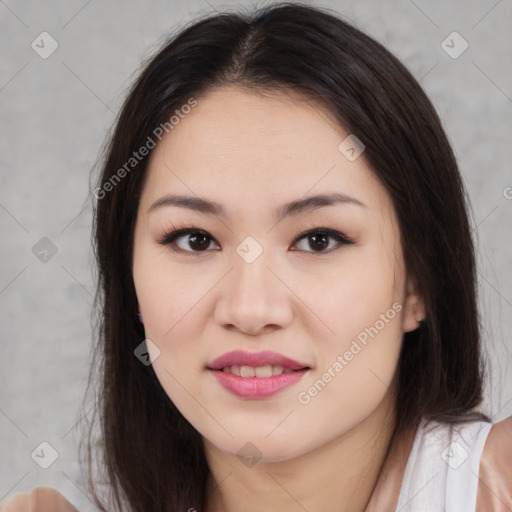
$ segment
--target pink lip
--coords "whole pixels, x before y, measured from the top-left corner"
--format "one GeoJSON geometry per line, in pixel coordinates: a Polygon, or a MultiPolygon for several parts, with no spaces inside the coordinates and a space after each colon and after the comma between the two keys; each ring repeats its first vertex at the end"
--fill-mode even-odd
{"type": "Polygon", "coordinates": [[[309,370],[307,369],[297,370],[290,373],[284,373],[280,375],[266,378],[250,377],[245,378],[217,370],[210,370],[224,388],[237,396],[245,398],[263,398],[271,396],[277,393],[281,390],[295,383],[309,370]]]}
{"type": "Polygon", "coordinates": [[[265,351],[254,353],[237,350],[222,355],[213,361],[208,367],[218,381],[225,389],[238,396],[245,398],[263,398],[271,396],[298,381],[310,368],[304,364],[275,352],[265,351]],[[222,368],[230,366],[248,366],[257,367],[267,365],[280,366],[294,371],[266,378],[250,377],[243,377],[224,372],[222,368]]]}
{"type": "Polygon", "coordinates": [[[236,350],[222,355],[209,364],[208,369],[219,370],[225,367],[230,366],[249,366],[256,367],[269,365],[276,366],[282,366],[291,370],[301,370],[305,368],[309,368],[308,365],[304,364],[275,352],[269,351],[264,351],[256,353],[252,353],[240,350],[236,350]]]}

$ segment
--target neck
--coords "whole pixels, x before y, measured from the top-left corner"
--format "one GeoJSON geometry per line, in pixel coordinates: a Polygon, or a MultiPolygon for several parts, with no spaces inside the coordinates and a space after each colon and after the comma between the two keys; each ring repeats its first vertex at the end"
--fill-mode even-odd
{"type": "Polygon", "coordinates": [[[210,470],[206,491],[206,512],[234,512],[242,510],[246,512],[320,510],[327,512],[364,512],[370,501],[387,457],[394,426],[394,411],[391,406],[391,398],[387,397],[372,414],[350,430],[322,446],[289,460],[268,463],[261,461],[250,468],[243,467],[235,456],[223,452],[204,439],[205,453],[210,470]]]}

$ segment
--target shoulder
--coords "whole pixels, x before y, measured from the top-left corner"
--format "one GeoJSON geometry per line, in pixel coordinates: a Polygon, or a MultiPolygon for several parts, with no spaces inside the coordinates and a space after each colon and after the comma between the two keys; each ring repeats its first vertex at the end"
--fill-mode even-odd
{"type": "Polygon", "coordinates": [[[54,488],[43,486],[33,488],[30,492],[18,493],[14,495],[4,503],[0,503],[0,512],[46,512],[50,511],[55,512],[78,512],[74,506],[60,493],[54,488]]]}
{"type": "Polygon", "coordinates": [[[493,425],[488,435],[480,462],[479,479],[476,512],[485,511],[507,512],[512,510],[512,416],[493,425]]]}

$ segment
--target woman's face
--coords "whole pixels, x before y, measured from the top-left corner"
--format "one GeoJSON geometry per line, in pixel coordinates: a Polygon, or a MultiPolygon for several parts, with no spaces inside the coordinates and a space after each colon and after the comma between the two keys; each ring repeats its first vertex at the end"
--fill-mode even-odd
{"type": "Polygon", "coordinates": [[[403,333],[417,327],[415,319],[422,315],[421,305],[406,275],[397,220],[389,196],[365,162],[350,139],[339,145],[349,135],[323,110],[289,95],[269,99],[233,88],[221,88],[202,97],[153,150],[138,212],[134,241],[133,277],[154,371],[170,399],[210,446],[229,454],[253,455],[267,462],[293,458],[333,441],[383,408],[390,409],[389,388],[396,369],[403,333]],[[233,359],[218,363],[229,368],[223,372],[210,369],[219,356],[237,350],[252,354],[268,351],[278,353],[275,360],[264,354],[259,360],[233,359]],[[159,243],[174,230],[186,227],[193,229],[165,245],[159,243]],[[295,360],[303,370],[293,370],[279,359],[279,355],[295,360]],[[172,195],[190,198],[188,205],[162,200],[172,195]],[[310,198],[339,194],[340,201],[310,198]]]}

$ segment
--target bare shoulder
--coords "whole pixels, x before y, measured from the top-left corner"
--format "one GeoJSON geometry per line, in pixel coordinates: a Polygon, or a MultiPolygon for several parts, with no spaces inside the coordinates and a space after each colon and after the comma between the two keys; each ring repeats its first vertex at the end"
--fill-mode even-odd
{"type": "Polygon", "coordinates": [[[509,512],[512,508],[512,416],[493,425],[487,438],[480,463],[479,480],[476,511],[509,512]]]}
{"type": "Polygon", "coordinates": [[[5,502],[0,504],[0,512],[78,512],[76,508],[58,491],[52,487],[38,486],[28,492],[18,493],[12,496],[5,502]]]}

